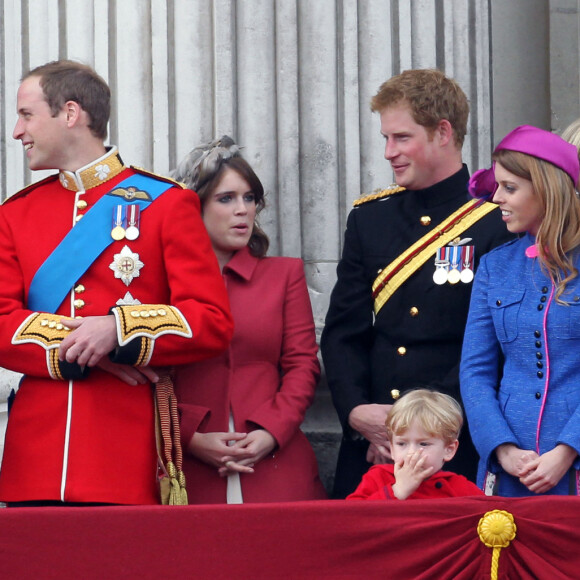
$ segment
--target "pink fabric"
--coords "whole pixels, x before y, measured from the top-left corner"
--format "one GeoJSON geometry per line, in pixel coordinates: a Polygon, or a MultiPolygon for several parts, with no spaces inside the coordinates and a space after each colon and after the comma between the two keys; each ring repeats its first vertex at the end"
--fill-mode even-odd
{"type": "Polygon", "coordinates": [[[497,185],[494,174],[495,162],[490,169],[478,169],[471,177],[468,184],[468,190],[471,196],[475,198],[491,198],[497,189],[497,185]]]}
{"type": "Polygon", "coordinates": [[[545,306],[543,320],[543,333],[545,345],[546,361],[545,381],[543,397],[536,430],[536,453],[540,456],[540,434],[541,424],[549,390],[550,372],[550,364],[547,322],[549,310],[552,303],[555,291],[555,285],[553,279],[552,279],[550,296],[545,306]]]}
{"type": "Polygon", "coordinates": [[[536,258],[540,255],[539,254],[538,248],[536,244],[533,245],[528,247],[525,251],[525,253],[526,257],[531,258],[536,258]]]}
{"type": "Polygon", "coordinates": [[[577,147],[553,133],[528,125],[522,125],[509,132],[494,150],[511,150],[530,155],[549,162],[566,172],[571,178],[576,187],[580,171],[580,166],[577,147]]]}
{"type": "MultiPolygon", "coordinates": [[[[580,172],[580,165],[577,147],[566,141],[556,134],[528,125],[523,125],[516,128],[506,135],[502,141],[497,145],[494,151],[507,150],[519,152],[548,161],[568,174],[571,178],[576,188],[580,172]]],[[[478,198],[491,198],[497,187],[494,175],[494,165],[489,169],[481,169],[475,172],[469,180],[468,189],[472,196],[478,198]]]]}

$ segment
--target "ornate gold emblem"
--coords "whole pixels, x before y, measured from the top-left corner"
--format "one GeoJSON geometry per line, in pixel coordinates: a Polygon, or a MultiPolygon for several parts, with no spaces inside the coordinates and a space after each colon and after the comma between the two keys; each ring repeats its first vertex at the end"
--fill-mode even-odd
{"type": "Polygon", "coordinates": [[[517,528],[512,514],[503,510],[495,510],[485,513],[478,523],[477,531],[480,539],[484,545],[493,549],[491,567],[491,580],[497,580],[498,576],[498,572],[499,560],[501,548],[507,548],[516,535],[517,528]]]}

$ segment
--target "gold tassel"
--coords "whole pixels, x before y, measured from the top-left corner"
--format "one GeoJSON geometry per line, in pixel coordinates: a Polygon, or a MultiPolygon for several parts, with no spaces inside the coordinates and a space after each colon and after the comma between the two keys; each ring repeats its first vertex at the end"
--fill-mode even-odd
{"type": "Polygon", "coordinates": [[[183,471],[178,471],[178,478],[180,489],[180,500],[179,498],[180,504],[178,505],[188,505],[188,498],[187,494],[185,476],[183,471]]]}
{"type": "Polygon", "coordinates": [[[156,436],[158,456],[161,471],[159,478],[161,502],[164,505],[188,505],[188,500],[185,485],[185,477],[182,470],[182,462],[183,458],[179,432],[179,418],[176,400],[170,376],[166,375],[159,380],[156,386],[155,396],[156,436]]]}
{"type": "Polygon", "coordinates": [[[180,505],[180,492],[178,480],[174,478],[170,482],[171,484],[169,500],[169,505],[180,505]]]}
{"type": "Polygon", "coordinates": [[[169,500],[168,505],[179,505],[179,483],[176,476],[176,470],[173,462],[169,461],[167,464],[167,471],[170,483],[170,487],[169,500]]]}

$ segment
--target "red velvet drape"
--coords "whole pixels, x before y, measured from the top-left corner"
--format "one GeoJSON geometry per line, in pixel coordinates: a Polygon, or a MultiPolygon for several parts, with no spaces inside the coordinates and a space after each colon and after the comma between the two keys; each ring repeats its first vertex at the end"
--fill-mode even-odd
{"type": "Polygon", "coordinates": [[[0,576],[7,579],[34,578],[45,579],[182,578],[221,579],[328,578],[437,579],[469,579],[490,578],[492,550],[479,541],[477,523],[486,512],[496,509],[508,511],[514,516],[517,532],[509,547],[501,549],[498,578],[558,580],[580,578],[580,499],[573,497],[539,497],[516,499],[479,497],[435,500],[356,502],[332,501],[234,506],[57,508],[14,508],[0,510],[0,576]]]}

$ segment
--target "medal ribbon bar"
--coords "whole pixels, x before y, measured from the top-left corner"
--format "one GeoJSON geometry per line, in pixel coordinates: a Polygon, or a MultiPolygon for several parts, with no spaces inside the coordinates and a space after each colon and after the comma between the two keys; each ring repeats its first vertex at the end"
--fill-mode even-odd
{"type": "Polygon", "coordinates": [[[447,245],[450,241],[457,237],[488,213],[496,209],[497,205],[480,200],[470,200],[445,220],[437,227],[429,232],[399,256],[384,269],[375,280],[372,287],[374,303],[375,316],[396,290],[417,270],[431,258],[439,247],[447,245]]]}

